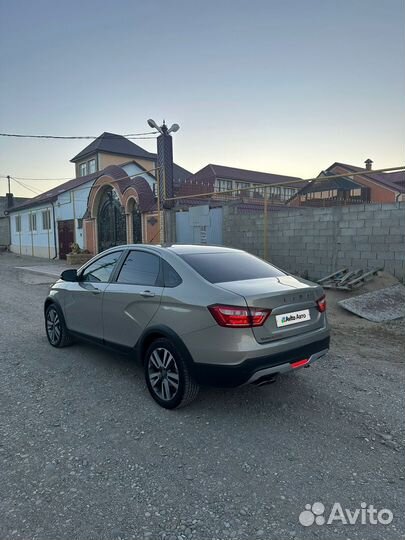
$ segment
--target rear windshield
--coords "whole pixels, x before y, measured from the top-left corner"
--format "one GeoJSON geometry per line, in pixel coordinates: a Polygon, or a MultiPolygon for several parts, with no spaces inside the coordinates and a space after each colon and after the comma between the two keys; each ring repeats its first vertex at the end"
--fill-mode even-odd
{"type": "Polygon", "coordinates": [[[270,264],[247,253],[243,252],[218,252],[212,253],[178,254],[184,260],[205,279],[212,283],[218,283],[245,280],[265,278],[281,276],[285,274],[270,264]]]}

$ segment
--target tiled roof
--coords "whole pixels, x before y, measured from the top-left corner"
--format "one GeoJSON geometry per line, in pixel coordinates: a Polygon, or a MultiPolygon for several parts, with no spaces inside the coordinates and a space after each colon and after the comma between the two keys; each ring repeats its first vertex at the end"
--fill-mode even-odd
{"type": "Polygon", "coordinates": [[[212,186],[216,178],[225,179],[262,184],[273,184],[291,182],[291,187],[296,182],[301,180],[301,178],[276,174],[242,169],[220,165],[209,164],[193,175],[191,178],[198,181],[205,181],[211,183],[212,186]]]}
{"type": "MultiPolygon", "coordinates": [[[[58,196],[63,193],[76,188],[90,181],[94,181],[101,176],[105,174],[108,174],[116,179],[118,178],[117,173],[121,176],[127,175],[121,168],[121,165],[110,165],[104,169],[88,175],[72,179],[37,196],[26,200],[21,204],[16,204],[8,211],[11,212],[21,210],[50,202],[56,201],[58,196]]],[[[174,179],[179,183],[183,182],[185,178],[190,177],[191,173],[179,166],[174,164],[174,179]]],[[[137,163],[135,164],[142,169],[145,169],[137,163]]],[[[130,163],[130,161],[122,164],[124,165],[130,163]]],[[[148,175],[154,177],[149,172],[148,175]]],[[[129,182],[133,185],[131,181],[129,182]]]]}
{"type": "Polygon", "coordinates": [[[383,185],[392,190],[401,192],[401,193],[405,192],[405,187],[398,182],[405,181],[405,172],[383,173],[375,173],[371,172],[364,168],[343,163],[339,162],[336,162],[326,170],[329,171],[335,167],[340,167],[346,169],[349,173],[354,172],[361,172],[363,177],[370,179],[383,185]]]}
{"type": "MultiPolygon", "coordinates": [[[[145,150],[128,139],[120,135],[105,132],[91,143],[78,154],[69,161],[76,162],[96,152],[103,152],[126,156],[130,156],[155,161],[157,156],[156,153],[152,153],[145,150]]],[[[175,181],[179,180],[182,181],[191,176],[191,172],[174,163],[173,166],[173,176],[175,181]]]]}
{"type": "Polygon", "coordinates": [[[145,212],[151,210],[155,202],[155,198],[148,182],[142,177],[138,176],[139,177],[122,179],[117,182],[117,184],[122,194],[130,187],[134,187],[135,188],[139,198],[139,208],[141,212],[145,212]]]}
{"type": "Polygon", "coordinates": [[[404,185],[405,183],[405,171],[399,171],[397,172],[385,173],[386,178],[391,182],[395,184],[404,185]]]}
{"type": "MultiPolygon", "coordinates": [[[[191,172],[178,165],[175,162],[173,165],[173,178],[174,182],[180,181],[181,182],[185,180],[191,176],[192,174],[191,172]]],[[[155,153],[154,156],[156,157],[155,153]]]]}
{"type": "MultiPolygon", "coordinates": [[[[212,193],[214,190],[214,184],[217,179],[233,180],[255,184],[264,184],[269,185],[282,183],[292,187],[301,187],[302,183],[300,178],[256,171],[247,170],[219,165],[209,164],[181,183],[175,183],[175,196],[180,198],[193,195],[195,196],[206,193],[212,193]]],[[[198,204],[208,204],[208,196],[196,199],[184,199],[179,201],[179,204],[192,206],[198,204]]],[[[257,207],[262,208],[263,203],[258,199],[254,202],[241,203],[241,208],[245,208],[252,212],[257,207]]],[[[212,198],[209,198],[209,204],[221,205],[225,202],[216,203],[212,198]]]]}
{"type": "Polygon", "coordinates": [[[325,171],[319,176],[320,180],[319,182],[315,181],[310,182],[303,187],[299,192],[299,194],[304,193],[319,192],[317,191],[325,190],[342,189],[347,191],[352,189],[364,187],[363,185],[356,182],[349,178],[332,178],[328,180],[323,179],[328,176],[333,176],[333,172],[325,171]]]}
{"type": "Polygon", "coordinates": [[[130,186],[135,186],[136,189],[140,189],[139,195],[143,194],[143,210],[152,204],[153,194],[151,188],[146,180],[139,176],[132,179],[128,177],[126,172],[118,165],[110,165],[103,170],[92,174],[70,180],[35,197],[28,200],[21,204],[13,206],[9,211],[17,211],[51,202],[56,201],[59,195],[70,190],[77,188],[89,182],[95,181],[100,177],[104,175],[108,175],[117,182],[119,188],[122,194],[130,186]]]}
{"type": "Polygon", "coordinates": [[[148,152],[125,137],[120,135],[107,132],[103,132],[98,138],[93,141],[69,161],[74,162],[78,161],[96,152],[105,152],[114,154],[131,156],[153,160],[155,155],[148,152]]]}

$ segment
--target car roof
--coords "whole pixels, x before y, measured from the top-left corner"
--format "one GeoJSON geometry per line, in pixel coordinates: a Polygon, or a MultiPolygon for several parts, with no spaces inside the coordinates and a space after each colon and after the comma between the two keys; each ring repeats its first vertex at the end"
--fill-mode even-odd
{"type": "Polygon", "coordinates": [[[185,254],[208,253],[213,253],[230,252],[241,251],[232,248],[228,248],[223,246],[205,245],[195,245],[175,244],[171,244],[173,245],[164,246],[165,248],[178,254],[185,254]]]}
{"type": "Polygon", "coordinates": [[[168,244],[166,245],[150,244],[124,244],[122,245],[116,246],[102,252],[106,254],[115,250],[126,249],[130,249],[134,248],[163,253],[168,251],[178,255],[193,254],[215,253],[238,252],[242,250],[221,246],[207,245],[168,244]]]}

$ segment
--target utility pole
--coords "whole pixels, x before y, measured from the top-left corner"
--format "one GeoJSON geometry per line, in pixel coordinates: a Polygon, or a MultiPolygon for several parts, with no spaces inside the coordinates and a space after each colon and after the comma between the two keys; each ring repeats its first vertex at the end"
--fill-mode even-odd
{"type": "Polygon", "coordinates": [[[13,195],[11,192],[11,180],[10,175],[7,175],[8,187],[8,191],[6,195],[7,201],[7,207],[8,209],[12,207],[14,203],[13,199],[13,195]]]}
{"type": "Polygon", "coordinates": [[[176,132],[180,129],[178,124],[173,124],[169,129],[165,122],[160,126],[153,120],[149,118],[148,125],[157,130],[160,134],[157,139],[157,161],[156,165],[157,169],[158,186],[158,200],[159,224],[160,220],[161,205],[163,208],[163,225],[158,227],[162,232],[161,237],[163,243],[173,243],[175,240],[174,216],[171,210],[174,205],[174,201],[165,199],[172,199],[174,195],[173,180],[173,157],[172,138],[171,133],[176,132]]]}

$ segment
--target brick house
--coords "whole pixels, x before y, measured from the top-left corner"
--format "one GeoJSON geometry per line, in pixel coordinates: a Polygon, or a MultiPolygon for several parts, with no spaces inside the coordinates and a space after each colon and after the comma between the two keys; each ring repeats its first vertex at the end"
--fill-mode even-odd
{"type": "Polygon", "coordinates": [[[366,159],[364,168],[352,165],[336,162],[320,173],[319,177],[331,176],[345,173],[350,174],[360,172],[361,174],[354,177],[333,178],[319,182],[312,182],[301,189],[295,198],[302,206],[329,206],[362,203],[391,203],[405,200],[405,171],[382,173],[373,173],[372,168],[372,160],[366,159]]]}
{"type": "MultiPolygon", "coordinates": [[[[236,198],[247,204],[263,206],[264,193],[272,203],[284,204],[298,191],[300,184],[296,184],[302,179],[295,177],[243,169],[220,165],[208,164],[193,175],[180,185],[174,187],[178,197],[195,194],[213,193],[211,202],[227,199],[236,198]],[[235,189],[235,193],[229,195],[224,193],[235,189]],[[277,186],[281,183],[287,184],[283,186],[277,186]]],[[[188,199],[189,204],[193,202],[188,199]]]]}

